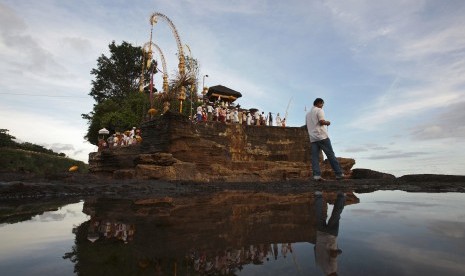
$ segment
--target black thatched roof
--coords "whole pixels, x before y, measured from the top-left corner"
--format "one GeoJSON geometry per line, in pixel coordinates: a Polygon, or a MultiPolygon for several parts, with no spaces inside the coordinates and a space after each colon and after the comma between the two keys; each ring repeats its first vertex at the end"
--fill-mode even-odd
{"type": "Polygon", "coordinates": [[[242,94],[240,92],[236,91],[224,86],[220,85],[209,87],[206,97],[211,101],[217,100],[221,95],[222,100],[224,100],[232,102],[236,100],[238,98],[242,97],[242,94]]]}

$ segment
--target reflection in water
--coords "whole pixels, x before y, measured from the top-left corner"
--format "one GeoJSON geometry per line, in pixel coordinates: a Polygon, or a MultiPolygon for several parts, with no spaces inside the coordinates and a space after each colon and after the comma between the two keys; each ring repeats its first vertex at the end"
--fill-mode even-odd
{"type": "MultiPolygon", "coordinates": [[[[314,204],[315,196],[310,193],[294,195],[284,195],[250,192],[227,191],[204,197],[190,198],[166,198],[134,200],[99,199],[85,202],[83,211],[91,216],[90,220],[78,226],[74,231],[76,235],[75,244],[71,252],[65,254],[64,258],[68,258],[75,263],[75,271],[83,275],[132,275],[136,274],[167,275],[187,275],[191,274],[210,275],[236,275],[248,265],[259,265],[290,256],[294,259],[293,244],[304,242],[315,244],[317,240],[317,211],[326,212],[327,207],[314,204]]],[[[325,200],[335,203],[339,206],[342,201],[333,193],[325,193],[325,200]]],[[[358,199],[351,193],[347,203],[357,203],[358,199]]]]}
{"type": "MultiPolygon", "coordinates": [[[[262,265],[265,261],[269,261],[271,256],[278,257],[279,252],[274,252],[272,247],[278,249],[278,244],[264,244],[252,245],[238,249],[229,248],[224,250],[218,249],[216,253],[208,253],[205,251],[199,252],[193,249],[186,257],[186,261],[187,267],[196,272],[202,274],[208,274],[212,273],[216,274],[227,275],[242,270],[243,266],[249,264],[262,265]]],[[[292,254],[292,248],[290,243],[285,244],[281,244],[281,253],[285,259],[288,249],[292,254]]]]}
{"type": "Polygon", "coordinates": [[[128,224],[120,222],[111,221],[105,220],[99,220],[91,219],[88,230],[87,235],[87,239],[93,243],[100,238],[103,237],[107,239],[114,239],[123,241],[125,243],[132,241],[135,230],[135,226],[132,224],[128,224]]]}
{"type": "Polygon", "coordinates": [[[7,223],[12,224],[33,219],[41,221],[61,221],[65,218],[65,214],[61,213],[54,213],[53,211],[59,210],[62,206],[79,202],[79,200],[73,199],[59,198],[45,201],[42,199],[32,199],[28,201],[7,200],[0,203],[0,224],[7,223]]]}
{"type": "Polygon", "coordinates": [[[342,252],[337,245],[337,239],[339,231],[339,223],[344,206],[345,200],[345,193],[338,193],[333,210],[329,219],[326,223],[326,210],[323,215],[323,202],[324,200],[321,192],[316,192],[315,201],[315,207],[317,222],[317,230],[315,248],[315,260],[318,266],[321,268],[325,275],[330,275],[334,276],[337,275],[337,258],[342,252]]]}
{"type": "MultiPolygon", "coordinates": [[[[74,204],[60,203],[54,200],[39,202],[0,202],[2,223],[0,223],[0,275],[72,275],[73,268],[79,275],[295,275],[322,275],[322,270],[315,261],[315,246],[319,244],[317,232],[317,202],[314,194],[280,196],[262,193],[225,192],[201,198],[166,198],[135,200],[98,199],[74,204]],[[54,214],[66,214],[63,220],[54,214]]],[[[337,257],[337,272],[343,275],[465,275],[465,241],[464,237],[465,193],[409,193],[398,191],[378,191],[379,192],[358,195],[362,204],[347,205],[358,201],[351,194],[347,194],[337,242],[345,253],[337,257]]],[[[337,194],[325,192],[322,198],[322,215],[331,221],[331,211],[337,208],[337,194]]]]}

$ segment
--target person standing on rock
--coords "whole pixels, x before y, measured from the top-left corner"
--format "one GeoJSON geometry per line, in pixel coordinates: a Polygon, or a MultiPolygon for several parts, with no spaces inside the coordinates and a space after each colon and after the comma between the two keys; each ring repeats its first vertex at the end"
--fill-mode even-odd
{"type": "Polygon", "coordinates": [[[213,119],[213,110],[214,112],[212,105],[208,104],[207,107],[207,117],[208,121],[212,121],[213,119]]]}
{"type": "Polygon", "coordinates": [[[282,121],[280,116],[278,112],[277,114],[276,119],[276,126],[281,126],[282,125],[282,121]]]}
{"type": "Polygon", "coordinates": [[[322,149],[329,161],[331,166],[335,173],[338,180],[345,178],[342,170],[333,150],[331,142],[329,138],[326,126],[330,126],[330,121],[325,120],[325,114],[323,110],[324,100],[320,98],[315,98],[312,109],[306,114],[306,124],[311,144],[311,158],[313,177],[314,180],[325,180],[321,177],[321,173],[319,163],[319,154],[322,149]]]}

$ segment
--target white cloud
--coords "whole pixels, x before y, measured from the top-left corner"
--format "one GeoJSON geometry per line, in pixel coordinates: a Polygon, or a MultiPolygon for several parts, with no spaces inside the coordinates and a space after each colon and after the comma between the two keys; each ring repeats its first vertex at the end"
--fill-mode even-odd
{"type": "MultiPolygon", "coordinates": [[[[208,74],[206,86],[221,84],[244,93],[240,103],[243,107],[256,107],[267,111],[284,113],[289,100],[293,99],[289,112],[289,126],[299,126],[303,124],[305,106],[309,109],[315,96],[323,97],[328,103],[327,109],[329,117],[333,123],[331,133],[335,145],[355,154],[357,163],[391,168],[403,165],[395,159],[367,159],[374,156],[388,156],[392,150],[401,150],[406,155],[424,150],[419,146],[429,148],[429,156],[409,157],[411,167],[413,163],[434,165],[432,160],[444,160],[440,152],[451,152],[450,145],[435,146],[435,140],[453,138],[455,148],[463,148],[464,144],[457,139],[465,134],[460,124],[462,117],[451,117],[453,113],[463,114],[452,105],[462,99],[465,82],[464,18],[465,5],[455,2],[443,2],[395,0],[363,1],[356,0],[338,1],[334,0],[314,1],[298,0],[284,1],[249,0],[223,1],[165,1],[159,0],[142,2],[135,5],[122,1],[113,2],[88,0],[78,1],[42,1],[4,0],[0,6],[0,91],[2,115],[7,113],[19,118],[16,124],[7,122],[15,136],[37,126],[27,123],[35,118],[55,126],[62,126],[66,122],[74,127],[68,130],[80,139],[73,142],[63,141],[73,139],[61,133],[54,134],[63,137],[56,141],[52,138],[28,137],[49,145],[56,143],[73,146],[76,152],[81,151],[85,131],[87,127],[79,115],[91,111],[93,102],[86,94],[90,91],[92,76],[89,71],[96,66],[96,60],[102,53],[107,55],[109,43],[114,40],[118,43],[124,40],[136,45],[142,45],[148,40],[150,28],[148,20],[151,13],[160,12],[168,16],[177,27],[183,44],[188,44],[201,65],[201,75],[208,74]],[[13,96],[19,94],[49,95],[54,97],[37,97],[13,96]],[[386,145],[391,140],[403,140],[396,145],[386,145]],[[402,138],[409,134],[418,142],[402,138]],[[443,117],[436,115],[448,110],[452,110],[443,117]],[[71,96],[58,101],[56,96],[71,96]],[[374,142],[376,146],[358,146],[374,142]],[[435,120],[437,116],[449,123],[435,120]]],[[[170,76],[177,67],[177,45],[166,22],[161,22],[154,27],[154,41],[163,49],[170,76]]],[[[161,74],[155,78],[157,88],[161,87],[161,74]]]]}
{"type": "Polygon", "coordinates": [[[390,259],[398,259],[396,263],[399,264],[410,264],[403,266],[405,274],[412,274],[413,263],[415,264],[428,270],[428,268],[442,271],[447,274],[447,272],[452,273],[465,274],[465,268],[462,264],[465,260],[462,256],[433,249],[429,249],[413,247],[406,243],[399,242],[389,235],[377,235],[376,237],[372,237],[375,248],[377,250],[383,254],[388,254],[390,259]]]}
{"type": "Polygon", "coordinates": [[[227,13],[252,15],[258,13],[262,12],[267,9],[268,3],[270,1],[262,0],[232,0],[225,2],[226,1],[206,0],[201,1],[189,0],[184,1],[189,3],[190,7],[194,7],[195,11],[202,14],[206,16],[218,13],[223,14],[227,13]]]}
{"type": "Polygon", "coordinates": [[[349,126],[369,130],[383,128],[388,123],[402,122],[404,118],[418,116],[434,108],[447,107],[462,97],[462,91],[465,81],[462,77],[465,73],[464,63],[465,59],[465,30],[461,27],[465,22],[460,13],[440,14],[439,10],[435,13],[428,10],[427,1],[324,1],[333,16],[335,27],[353,49],[357,49],[354,57],[358,63],[369,68],[372,72],[384,78],[394,80],[382,90],[372,91],[373,95],[378,95],[373,102],[365,102],[360,111],[349,126]]]}
{"type": "Polygon", "coordinates": [[[379,102],[366,108],[361,116],[356,117],[350,125],[353,127],[365,129],[374,129],[384,127],[384,124],[390,122],[397,121],[398,125],[402,125],[402,121],[423,112],[427,112],[433,109],[447,106],[461,97],[461,95],[455,92],[447,93],[437,93],[437,90],[425,87],[423,91],[407,91],[396,93],[387,97],[385,96],[379,99],[379,102]]]}
{"type": "Polygon", "coordinates": [[[465,135],[465,126],[463,122],[465,121],[465,100],[452,105],[445,109],[441,109],[434,114],[437,116],[433,116],[429,122],[420,124],[412,128],[411,133],[413,139],[423,140],[440,139],[456,139],[461,141],[465,135]]]}

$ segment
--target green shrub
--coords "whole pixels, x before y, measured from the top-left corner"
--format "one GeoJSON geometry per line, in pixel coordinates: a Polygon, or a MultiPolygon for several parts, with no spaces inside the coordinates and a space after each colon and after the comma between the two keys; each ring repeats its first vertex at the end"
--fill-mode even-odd
{"type": "Polygon", "coordinates": [[[77,165],[79,168],[79,172],[87,172],[88,168],[88,165],[81,161],[74,160],[66,157],[59,156],[52,154],[43,153],[10,148],[0,148],[0,172],[26,172],[42,175],[67,172],[71,166],[77,165]]]}

